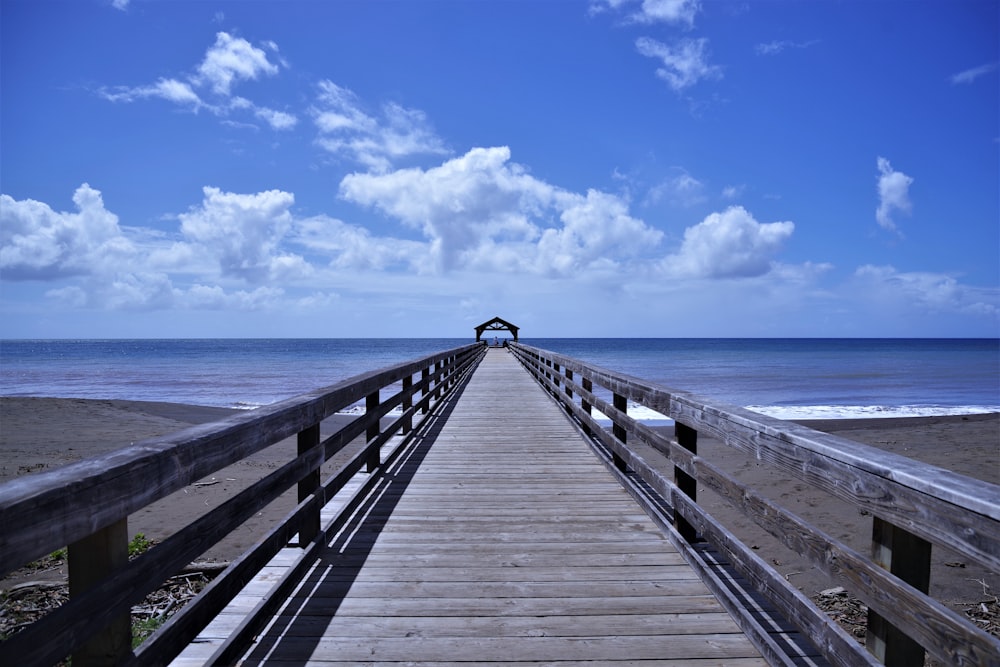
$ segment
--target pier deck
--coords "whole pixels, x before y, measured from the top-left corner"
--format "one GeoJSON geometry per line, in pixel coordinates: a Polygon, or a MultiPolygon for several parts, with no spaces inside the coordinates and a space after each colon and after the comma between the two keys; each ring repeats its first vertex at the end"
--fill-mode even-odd
{"type": "Polygon", "coordinates": [[[315,564],[300,587],[246,656],[243,664],[426,663],[504,664],[583,663],[670,665],[763,665],[763,659],[691,568],[597,458],[557,406],[505,350],[491,349],[442,423],[403,457],[376,496],[315,564]]]}

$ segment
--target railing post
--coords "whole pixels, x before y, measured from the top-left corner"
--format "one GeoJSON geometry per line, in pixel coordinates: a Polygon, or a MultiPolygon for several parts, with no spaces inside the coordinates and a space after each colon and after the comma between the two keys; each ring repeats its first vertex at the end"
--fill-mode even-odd
{"type": "Polygon", "coordinates": [[[443,376],[443,363],[439,360],[435,365],[434,384],[435,388],[433,397],[435,402],[440,401],[442,396],[441,387],[443,376]]]}
{"type": "Polygon", "coordinates": [[[561,375],[560,377],[561,370],[559,364],[553,363],[552,366],[553,370],[552,377],[553,382],[557,392],[559,387],[561,383],[561,375]]]}
{"type": "MultiPolygon", "coordinates": [[[[675,435],[678,445],[694,454],[697,454],[697,430],[675,421],[675,435]]],[[[697,493],[697,480],[679,468],[675,466],[674,471],[675,483],[681,492],[688,496],[692,501],[696,501],[697,493]]],[[[675,510],[674,515],[675,527],[679,533],[687,542],[692,543],[697,540],[697,532],[694,527],[675,510]]]]}
{"type": "MultiPolygon", "coordinates": [[[[102,580],[127,564],[128,560],[128,538],[127,519],[122,519],[68,546],[69,589],[71,598],[79,596],[102,580]]],[[[77,667],[105,666],[117,664],[131,652],[131,620],[129,612],[125,612],[72,653],[72,664],[77,667]]]]}
{"type": "MultiPolygon", "coordinates": [[[[588,401],[581,398],[581,407],[588,416],[592,416],[592,406],[588,401]]],[[[593,388],[592,386],[592,382],[589,378],[585,377],[582,380],[582,388],[586,391],[592,393],[593,388]]],[[[584,421],[583,426],[584,432],[589,436],[593,435],[593,432],[588,423],[584,421]]]]}
{"type": "MultiPolygon", "coordinates": [[[[872,537],[872,559],[878,565],[925,594],[929,592],[931,557],[931,543],[878,517],[874,517],[872,537]]],[[[882,663],[891,667],[899,667],[924,664],[924,648],[875,612],[869,609],[867,622],[866,647],[882,663]]]]}
{"type": "Polygon", "coordinates": [[[402,385],[402,401],[403,419],[401,425],[401,433],[404,435],[409,433],[412,429],[412,414],[410,414],[413,404],[413,379],[412,374],[403,378],[402,385]]]}
{"type": "MultiPolygon", "coordinates": [[[[627,442],[627,432],[624,427],[619,424],[617,419],[613,419],[613,436],[623,444],[627,442]]],[[[613,396],[613,405],[617,410],[627,414],[627,397],[615,393],[613,396]]],[[[618,454],[613,452],[612,455],[614,464],[619,470],[623,472],[627,471],[627,466],[625,461],[618,454]]]]}
{"type": "MultiPolygon", "coordinates": [[[[314,540],[320,529],[320,507],[318,503],[303,519],[299,532],[299,547],[304,548],[314,540]]],[[[305,454],[320,444],[320,427],[318,423],[298,433],[297,440],[297,455],[305,454]]],[[[320,471],[318,467],[302,478],[298,484],[298,502],[300,503],[309,498],[320,486],[320,471]]]]}
{"type": "MultiPolygon", "coordinates": [[[[367,464],[367,473],[373,473],[380,466],[380,452],[378,448],[374,448],[368,455],[367,464]]],[[[377,390],[366,397],[366,415],[370,416],[376,412],[379,406],[379,391],[377,390]]],[[[369,444],[380,435],[380,420],[376,419],[369,423],[366,432],[366,439],[369,444]]]]}
{"type": "Polygon", "coordinates": [[[574,377],[573,371],[569,369],[566,369],[565,373],[567,380],[565,388],[565,392],[569,400],[572,401],[573,395],[572,389],[570,384],[574,377]]]}
{"type": "Polygon", "coordinates": [[[426,399],[429,393],[430,375],[430,371],[429,367],[424,367],[421,372],[422,392],[421,391],[422,407],[422,414],[427,414],[429,411],[429,401],[423,399],[426,399]]]}

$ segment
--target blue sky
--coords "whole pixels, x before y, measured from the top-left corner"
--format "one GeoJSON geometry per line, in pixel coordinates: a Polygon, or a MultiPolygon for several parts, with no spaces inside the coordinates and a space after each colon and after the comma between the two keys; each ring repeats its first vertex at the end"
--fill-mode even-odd
{"type": "Polygon", "coordinates": [[[521,326],[523,336],[999,336],[1000,319],[1000,4],[990,1],[760,2],[637,0],[466,2],[177,2],[133,0],[3,0],[0,4],[0,337],[463,337],[495,314],[521,326]]]}

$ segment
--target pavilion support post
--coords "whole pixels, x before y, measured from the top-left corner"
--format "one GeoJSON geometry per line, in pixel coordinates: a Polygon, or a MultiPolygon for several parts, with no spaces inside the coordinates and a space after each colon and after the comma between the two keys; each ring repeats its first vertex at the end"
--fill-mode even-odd
{"type": "MultiPolygon", "coordinates": [[[[929,591],[931,559],[931,542],[875,516],[873,524],[872,541],[872,558],[874,562],[925,594],[929,591]]],[[[866,639],[866,648],[885,665],[895,667],[924,664],[924,648],[875,612],[869,609],[866,639]]]]}
{"type": "MultiPolygon", "coordinates": [[[[368,453],[367,464],[367,472],[371,473],[378,469],[381,462],[380,452],[378,448],[374,448],[368,453]]],[[[366,396],[366,415],[370,416],[376,413],[380,403],[378,390],[366,396]]],[[[374,419],[368,426],[366,432],[366,439],[369,445],[380,435],[380,423],[378,419],[374,419]]]]}
{"type": "MultiPolygon", "coordinates": [[[[624,426],[620,425],[620,421],[616,416],[613,420],[613,436],[623,444],[627,442],[627,432],[624,426]]],[[[627,414],[627,397],[615,393],[613,396],[613,405],[617,410],[627,414]]],[[[623,472],[627,472],[627,463],[617,453],[613,453],[613,462],[618,469],[623,472]]]]}
{"type": "MultiPolygon", "coordinates": [[[[320,529],[320,504],[315,504],[313,508],[304,518],[299,531],[299,547],[304,548],[314,540],[320,529]]],[[[320,445],[320,425],[316,424],[298,433],[297,439],[297,455],[305,454],[320,445]]],[[[298,483],[298,502],[300,503],[307,499],[320,488],[320,471],[318,467],[305,475],[298,483]]]]}
{"type": "MultiPolygon", "coordinates": [[[[679,422],[675,422],[675,436],[678,444],[693,454],[697,454],[697,431],[694,429],[679,422]]],[[[697,491],[697,480],[679,468],[675,466],[674,471],[675,483],[680,492],[688,496],[692,501],[696,501],[697,491]]],[[[674,515],[675,527],[683,538],[690,543],[697,541],[697,530],[675,510],[674,515]]]]}
{"type": "MultiPolygon", "coordinates": [[[[68,546],[69,590],[71,598],[79,596],[128,563],[128,538],[127,519],[122,519],[68,546]]],[[[129,612],[125,612],[72,653],[72,664],[76,667],[101,667],[119,664],[131,651],[131,620],[129,612]]]]}

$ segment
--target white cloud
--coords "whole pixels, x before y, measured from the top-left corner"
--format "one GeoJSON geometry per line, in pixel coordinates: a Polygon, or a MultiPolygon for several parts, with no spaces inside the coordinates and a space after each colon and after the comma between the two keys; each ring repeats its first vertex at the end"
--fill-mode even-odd
{"type": "Polygon", "coordinates": [[[909,196],[909,187],[913,182],[913,178],[901,172],[893,170],[888,160],[882,157],[877,157],[877,166],[879,171],[878,184],[879,205],[876,211],[876,220],[881,227],[889,231],[898,232],[896,225],[892,217],[893,211],[899,211],[905,214],[909,214],[912,208],[909,196]]]}
{"type": "Polygon", "coordinates": [[[1000,290],[993,288],[977,288],[962,284],[952,275],[930,272],[901,272],[891,266],[865,265],[857,269],[854,278],[865,298],[876,302],[896,304],[898,308],[914,308],[931,313],[952,312],[997,318],[1000,313],[1000,290]]]}
{"type": "Polygon", "coordinates": [[[111,0],[111,4],[113,8],[123,11],[127,10],[128,6],[129,6],[130,0],[111,0]]]}
{"type": "Polygon", "coordinates": [[[429,251],[427,243],[384,237],[373,237],[366,228],[351,225],[327,216],[317,216],[296,222],[292,241],[306,248],[311,252],[328,257],[330,266],[337,269],[354,270],[374,270],[378,271],[396,269],[420,271],[429,251]]]}
{"type": "MultiPolygon", "coordinates": [[[[238,82],[258,79],[262,76],[273,76],[279,72],[279,66],[269,61],[264,50],[255,47],[243,38],[234,37],[225,32],[218,32],[214,43],[207,51],[194,73],[182,79],[173,77],[159,79],[156,83],[142,86],[117,86],[100,88],[97,93],[111,102],[130,103],[149,98],[163,99],[195,112],[204,109],[219,117],[227,117],[234,112],[247,112],[266,122],[275,130],[286,130],[294,127],[298,119],[292,114],[258,105],[244,97],[232,95],[232,88],[238,82]]],[[[255,127],[257,126],[228,120],[224,122],[234,127],[255,127]]],[[[265,46],[277,54],[277,45],[268,41],[265,46]]]]}
{"type": "Polygon", "coordinates": [[[681,92],[704,79],[720,79],[723,73],[720,67],[708,64],[706,51],[708,42],[707,38],[680,40],[672,46],[647,37],[642,37],[636,40],[636,47],[640,54],[660,60],[663,66],[656,70],[657,76],[666,81],[675,92],[681,92]]]}
{"type": "Polygon", "coordinates": [[[299,120],[293,115],[283,112],[263,107],[259,107],[254,110],[254,114],[258,117],[266,121],[275,130],[293,129],[299,120]]]}
{"type": "Polygon", "coordinates": [[[727,186],[723,188],[722,193],[723,198],[733,200],[731,199],[736,199],[742,196],[747,186],[741,184],[737,186],[727,186]]]}
{"type": "Polygon", "coordinates": [[[204,60],[198,66],[195,81],[208,84],[218,94],[228,96],[234,81],[245,80],[255,80],[261,75],[273,75],[278,73],[278,67],[268,61],[266,53],[242,38],[235,38],[224,31],[216,34],[216,42],[206,53],[204,60]]]}
{"type": "Polygon", "coordinates": [[[585,197],[577,195],[570,199],[561,214],[562,227],[545,229],[538,243],[538,265],[540,269],[558,275],[573,275],[580,270],[596,264],[611,268],[615,263],[613,259],[641,255],[645,249],[657,245],[663,233],[649,227],[642,221],[629,216],[626,203],[616,196],[590,189],[585,197]]]}
{"type": "Polygon", "coordinates": [[[679,252],[666,258],[662,265],[665,272],[674,276],[717,278],[760,276],[769,272],[772,268],[773,257],[781,250],[783,244],[794,232],[793,222],[758,223],[748,211],[739,206],[731,206],[721,213],[712,213],[700,223],[687,229],[679,252]]]}
{"type": "Polygon", "coordinates": [[[532,177],[522,166],[510,162],[509,147],[473,148],[467,154],[425,171],[414,167],[385,174],[350,174],[341,181],[340,196],[357,204],[374,207],[410,226],[421,230],[429,241],[433,268],[444,272],[464,268],[560,274],[571,269],[626,258],[658,242],[659,233],[627,215],[627,208],[620,198],[593,190],[585,195],[568,192],[532,177]]]}
{"type": "MultiPolygon", "coordinates": [[[[648,24],[655,23],[662,23],[685,26],[689,28],[693,26],[695,17],[701,8],[701,0],[638,0],[639,7],[629,13],[628,18],[631,22],[648,24]]],[[[601,2],[595,2],[591,7],[591,13],[598,13],[603,11],[607,8],[613,10],[626,6],[632,7],[636,3],[631,0],[605,0],[601,2]]]]}
{"type": "Polygon", "coordinates": [[[285,293],[283,289],[263,286],[252,291],[238,290],[228,293],[220,287],[197,284],[184,291],[178,290],[174,294],[181,306],[192,309],[211,310],[227,310],[250,311],[274,308],[279,307],[281,300],[285,293]]]}
{"type": "Polygon", "coordinates": [[[154,84],[132,88],[125,87],[107,88],[101,90],[101,95],[112,102],[132,102],[142,99],[154,97],[164,99],[182,106],[187,106],[195,111],[206,105],[188,83],[171,78],[169,79],[161,79],[154,84]]]}
{"type": "Polygon", "coordinates": [[[105,209],[101,193],[85,183],[76,190],[72,198],[78,212],[57,212],[44,203],[28,199],[19,202],[7,195],[0,195],[0,267],[6,280],[26,279],[51,280],[69,276],[103,273],[120,263],[130,261],[135,252],[134,246],[122,233],[117,216],[105,209]]]}
{"type": "Polygon", "coordinates": [[[472,149],[465,155],[425,171],[417,168],[406,169],[386,174],[350,174],[343,179],[340,189],[341,196],[355,203],[378,208],[409,226],[420,229],[433,244],[440,268],[447,270],[460,266],[462,254],[478,245],[485,238],[499,237],[508,240],[524,241],[536,238],[539,232],[532,219],[545,209],[557,193],[554,188],[531,177],[517,164],[508,164],[511,151],[506,147],[472,149]]]}
{"type": "Polygon", "coordinates": [[[277,248],[293,222],[289,209],[295,201],[291,193],[273,190],[252,194],[238,194],[225,192],[213,187],[204,187],[204,201],[200,206],[180,215],[181,231],[189,241],[203,246],[218,262],[222,275],[235,276],[253,282],[267,279],[276,271],[286,271],[290,265],[302,265],[293,257],[288,257],[277,248]]]}
{"type": "Polygon", "coordinates": [[[951,84],[971,84],[977,79],[985,75],[997,70],[1000,63],[992,62],[954,74],[950,78],[951,84]]]}
{"type": "Polygon", "coordinates": [[[700,10],[701,5],[699,0],[642,0],[640,12],[635,15],[638,20],[645,23],[662,22],[670,24],[681,24],[689,27],[693,25],[695,17],[700,10]]]}
{"type": "Polygon", "coordinates": [[[414,155],[443,155],[449,153],[442,141],[435,133],[423,111],[405,108],[395,103],[384,104],[381,120],[364,112],[362,102],[354,92],[329,81],[321,81],[320,90],[312,115],[319,131],[318,145],[331,153],[356,161],[370,169],[385,173],[397,160],[414,155]]]}
{"type": "Polygon", "coordinates": [[[758,55],[777,55],[788,49],[804,49],[818,44],[820,40],[812,40],[799,42],[788,40],[777,40],[769,42],[756,44],[755,51],[758,55]]]}
{"type": "Polygon", "coordinates": [[[655,204],[665,200],[675,206],[688,207],[698,205],[706,200],[704,184],[682,169],[676,169],[676,175],[653,187],[649,193],[647,199],[650,204],[655,204]]]}

